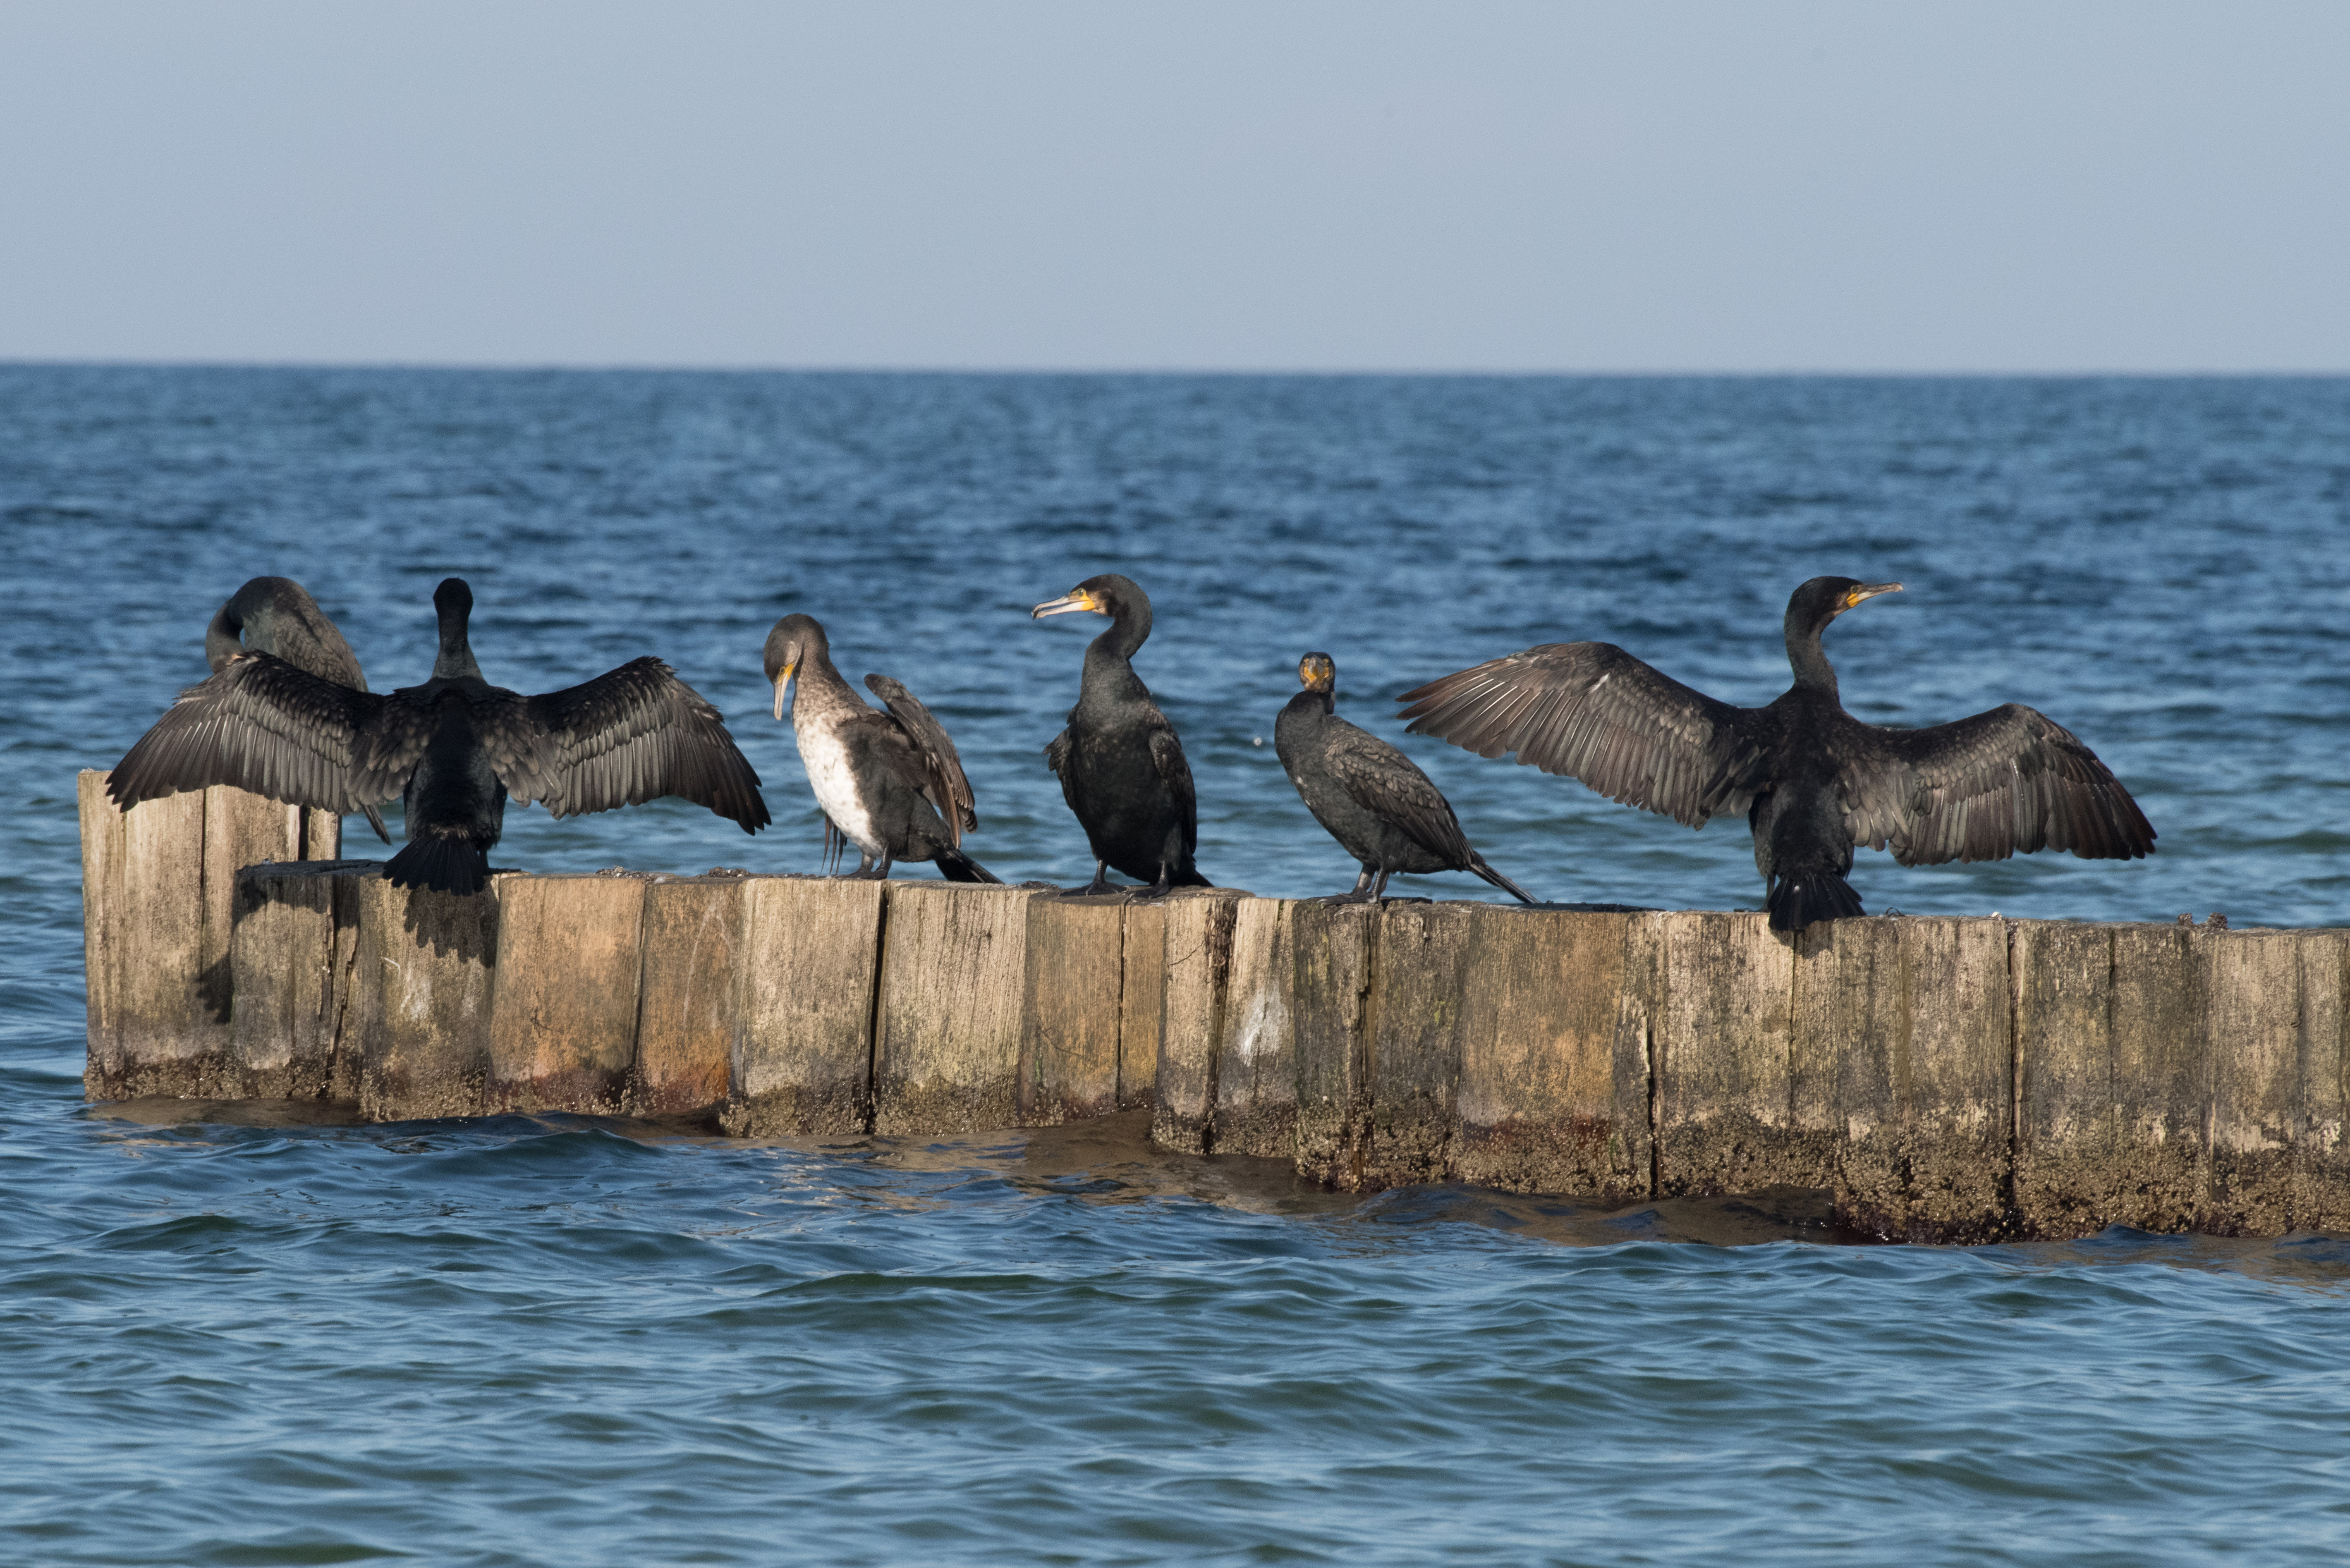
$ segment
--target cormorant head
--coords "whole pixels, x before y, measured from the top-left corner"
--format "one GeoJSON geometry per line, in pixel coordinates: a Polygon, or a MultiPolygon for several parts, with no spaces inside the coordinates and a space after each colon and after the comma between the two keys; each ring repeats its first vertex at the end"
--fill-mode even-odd
{"type": "Polygon", "coordinates": [[[1034,607],[1031,619],[1084,611],[1118,619],[1122,612],[1138,612],[1147,620],[1149,607],[1149,597],[1138,585],[1121,575],[1107,574],[1091,577],[1060,598],[1034,607]]]}
{"type": "Polygon", "coordinates": [[[1817,635],[1835,618],[1869,597],[1903,589],[1902,583],[1865,584],[1850,577],[1821,576],[1801,585],[1791,597],[1786,612],[1786,628],[1790,636],[1817,635]]]}
{"type": "Polygon", "coordinates": [[[1313,651],[1303,655],[1298,667],[1298,675],[1303,686],[1309,691],[1335,694],[1336,670],[1334,660],[1326,652],[1313,651]]]}
{"type": "Polygon", "coordinates": [[[469,587],[461,577],[445,578],[437,587],[432,597],[437,612],[443,617],[454,616],[462,619],[468,617],[474,603],[469,587]]]}
{"type": "Polygon", "coordinates": [[[829,646],[822,625],[807,615],[795,613],[781,618],[769,632],[764,649],[764,670],[775,689],[774,716],[779,720],[783,717],[787,686],[806,659],[825,653],[829,646]]]}

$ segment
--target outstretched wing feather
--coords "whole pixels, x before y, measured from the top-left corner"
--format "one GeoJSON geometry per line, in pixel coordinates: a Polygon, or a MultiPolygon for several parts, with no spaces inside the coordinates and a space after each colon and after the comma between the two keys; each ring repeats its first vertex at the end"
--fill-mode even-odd
{"type": "Polygon", "coordinates": [[[525,699],[504,698],[474,707],[475,729],[501,778],[517,800],[539,799],[558,817],[611,809],[673,794],[754,831],[772,821],[755,773],[735,745],[718,711],[657,658],[639,659],[578,686],[525,699]]]}
{"type": "Polygon", "coordinates": [[[1613,644],[1578,642],[1537,646],[1427,683],[1400,696],[1410,733],[1430,733],[1488,758],[1514,753],[1519,763],[1575,779],[1609,798],[1699,826],[1713,815],[1744,812],[1752,801],[1762,752],[1754,738],[1755,715],[1677,682],[1613,644]]]}
{"type": "Polygon", "coordinates": [[[218,784],[227,784],[307,808],[352,813],[398,794],[429,737],[429,715],[400,699],[358,691],[318,678],[271,655],[247,652],[234,656],[210,679],[182,692],[171,709],[136,742],[111,773],[109,793],[125,810],[140,801],[218,784]]]}
{"type": "Polygon", "coordinates": [[[1847,826],[1855,844],[1889,849],[1903,865],[1988,860],[2054,847],[2086,858],[2139,858],[2150,852],[2157,835],[2137,804],[2108,767],[2079,738],[2033,709],[2011,703],[1960,722],[1916,730],[1873,731],[1873,743],[1838,769],[1847,826]]]}

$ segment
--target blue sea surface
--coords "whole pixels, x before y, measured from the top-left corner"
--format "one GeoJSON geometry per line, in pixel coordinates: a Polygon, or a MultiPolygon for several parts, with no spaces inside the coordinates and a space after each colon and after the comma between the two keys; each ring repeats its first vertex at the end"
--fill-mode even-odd
{"type": "MultiPolygon", "coordinates": [[[[427,674],[437,580],[472,580],[476,651],[493,681],[542,691],[655,652],[727,712],[777,817],[757,839],[678,801],[564,822],[514,809],[500,865],[815,870],[822,829],[759,667],[767,626],[794,609],[825,620],[844,672],[901,678],[951,727],[980,797],[972,852],[1006,878],[1083,879],[1091,862],[1040,755],[1075,696],[1085,618],[1032,625],[1027,608],[1107,569],[1141,581],[1158,618],[1138,665],[1180,730],[1200,782],[1201,868],[1216,882],[1287,897],[1342,890],[1355,871],[1295,801],[1269,742],[1301,652],[1332,653],[1347,716],[1407,746],[1494,864],[1546,898],[1721,909],[1760,901],[1742,823],[1694,833],[1531,771],[1400,734],[1390,699],[1419,680],[1540,641],[1601,638],[1722,699],[1759,704],[1785,687],[1779,616],[1794,584],[1822,572],[1907,583],[1829,632],[1847,707],[1879,723],[1930,723],[2017,700],[2072,728],[2116,770],[2161,834],[2151,860],[1904,868],[1863,851],[1852,879],[1873,910],[2350,925],[2350,382],[2326,379],[2036,380],[1074,377],[463,372],[0,366],[0,1562],[35,1563],[2300,1563],[2350,1556],[2350,1240],[2104,1237],[1975,1250],[1846,1245],[1806,1192],[1608,1210],[1445,1186],[1355,1198],[1299,1184],[1283,1163],[1155,1152],[1135,1120],[953,1140],[726,1141],[630,1122],[551,1117],[368,1127],[203,1106],[86,1106],[75,770],[109,765],[203,666],[203,623],[246,576],[294,576],[338,619],[379,691],[427,674]]],[[[1399,878],[1403,894],[1492,897],[1470,877],[1399,878]]]]}

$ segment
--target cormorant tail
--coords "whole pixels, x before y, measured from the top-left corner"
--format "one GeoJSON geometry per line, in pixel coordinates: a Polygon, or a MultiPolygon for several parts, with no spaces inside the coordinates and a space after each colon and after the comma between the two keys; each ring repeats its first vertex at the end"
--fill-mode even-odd
{"type": "Polygon", "coordinates": [[[1211,888],[1215,886],[1197,870],[1196,867],[1186,867],[1175,870],[1170,877],[1170,887],[1191,887],[1211,888]]]}
{"type": "Polygon", "coordinates": [[[944,879],[952,882],[1002,885],[1002,879],[977,862],[957,849],[941,848],[933,859],[944,879]]]}
{"type": "Polygon", "coordinates": [[[433,835],[411,840],[387,863],[383,874],[398,887],[424,887],[433,890],[465,895],[476,893],[487,885],[487,850],[468,837],[433,835]]]}
{"type": "Polygon", "coordinates": [[[1764,901],[1772,929],[1799,932],[1815,920],[1862,916],[1865,912],[1860,898],[1842,875],[1827,869],[1773,877],[1764,901]]]}
{"type": "Polygon", "coordinates": [[[1469,869],[1486,882],[1509,893],[1523,903],[1533,905],[1539,902],[1505,876],[1491,867],[1481,855],[1472,849],[1471,853],[1469,869]]]}

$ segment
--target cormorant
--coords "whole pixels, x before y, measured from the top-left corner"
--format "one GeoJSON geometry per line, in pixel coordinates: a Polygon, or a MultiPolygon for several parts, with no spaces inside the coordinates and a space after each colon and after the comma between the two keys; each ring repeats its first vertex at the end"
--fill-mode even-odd
{"type": "Polygon", "coordinates": [[[1087,648],[1078,702],[1069,712],[1067,727],[1045,748],[1048,763],[1060,780],[1066,802],[1086,830],[1096,862],[1095,877],[1083,894],[1109,893],[1107,867],[1151,884],[1145,896],[1161,896],[1174,886],[1211,886],[1196,869],[1196,801],[1193,781],[1177,733],[1129,663],[1151,629],[1149,599],[1139,586],[1120,575],[1102,575],[1088,579],[1061,598],[1034,607],[1032,619],[1082,611],[1108,617],[1112,623],[1087,648]]]}
{"type": "Polygon", "coordinates": [[[1901,865],[1997,859],[2054,846],[2086,858],[2139,858],[2151,852],[2155,833],[2126,790],[2086,745],[2037,711],[2012,703],[1955,722],[1908,731],[1868,725],[1844,711],[1820,637],[1831,620],[1866,599],[1903,587],[1823,576],[1797,587],[1785,611],[1784,640],[1795,683],[1767,708],[1740,709],[1684,687],[1616,646],[1591,641],[1539,646],[1425,684],[1402,695],[1409,732],[1430,732],[1489,758],[1514,752],[1520,763],[1575,778],[1608,797],[1700,827],[1713,815],[1747,812],[1773,928],[1799,931],[1812,921],[1863,914],[1861,900],[1846,881],[1856,845],[1889,849],[1901,865]]]}
{"type": "Polygon", "coordinates": [[[779,619],[765,640],[764,670],[775,691],[775,717],[783,719],[787,686],[797,678],[790,716],[804,768],[827,823],[828,842],[836,832],[860,849],[860,865],[851,877],[887,878],[894,860],[933,861],[948,881],[996,884],[1002,880],[960,850],[962,834],[978,829],[974,796],[951,738],[924,705],[894,679],[868,674],[866,687],[882,699],[887,711],[874,710],[848,686],[829,659],[827,634],[813,617],[795,613],[779,619]]]}
{"type": "Polygon", "coordinates": [[[1527,904],[1537,902],[1484,860],[1467,841],[1451,806],[1419,768],[1399,750],[1334,714],[1336,666],[1327,653],[1307,652],[1297,668],[1304,689],[1291,698],[1275,722],[1275,749],[1290,780],[1314,816],[1362,867],[1353,891],[1326,900],[1332,903],[1377,902],[1391,874],[1468,870],[1527,904]]]}
{"type": "Polygon", "coordinates": [[[435,589],[440,649],[428,682],[380,696],[335,684],[268,653],[234,652],[210,680],[186,691],[115,768],[108,789],[121,809],[181,791],[225,783],[300,806],[347,812],[398,794],[405,801],[408,844],[384,867],[395,884],[470,895],[486,885],[488,848],[499,840],[506,794],[522,805],[542,800],[558,818],[677,794],[754,831],[771,820],[756,779],[713,709],[659,659],[642,657],[579,686],[534,697],[491,686],[482,678],[466,638],[473,597],[465,582],[451,577],[435,589]]]}
{"type": "MultiPolygon", "coordinates": [[[[249,580],[221,607],[206,629],[206,659],[216,675],[238,652],[269,653],[312,675],[362,692],[369,690],[359,662],[337,627],[299,584],[285,577],[261,576],[249,580]]],[[[382,842],[391,842],[377,804],[369,800],[360,808],[382,842]]]]}

